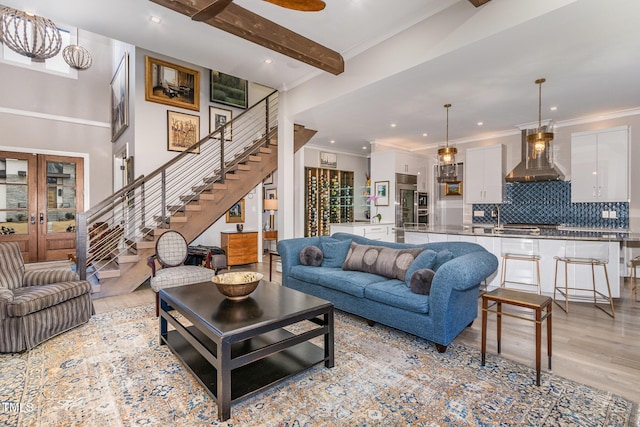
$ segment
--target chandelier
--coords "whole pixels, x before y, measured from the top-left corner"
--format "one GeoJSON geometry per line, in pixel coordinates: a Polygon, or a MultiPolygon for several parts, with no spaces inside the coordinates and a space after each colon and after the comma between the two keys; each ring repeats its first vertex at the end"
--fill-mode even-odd
{"type": "Polygon", "coordinates": [[[444,107],[446,110],[446,140],[445,147],[438,149],[438,176],[437,178],[438,182],[453,182],[457,181],[457,166],[455,156],[458,150],[454,147],[449,147],[448,143],[449,133],[449,115],[448,111],[452,104],[445,104],[444,107]]]}
{"type": "Polygon", "coordinates": [[[551,125],[543,127],[541,120],[541,85],[547,80],[544,78],[539,78],[534,83],[539,85],[539,117],[538,128],[528,130],[526,138],[527,142],[530,147],[527,151],[529,152],[532,159],[536,159],[545,153],[550,153],[549,143],[553,140],[554,134],[551,125]]]}
{"type": "Polygon", "coordinates": [[[62,41],[60,33],[57,27],[53,21],[47,18],[37,16],[33,14],[7,7],[0,9],[0,39],[7,47],[21,55],[40,61],[54,57],[60,51],[62,41]]]}
{"type": "Polygon", "coordinates": [[[63,51],[63,57],[66,63],[71,67],[80,70],[85,70],[91,67],[92,63],[92,57],[89,51],[85,48],[81,46],[77,45],[68,45],[63,51]]]}

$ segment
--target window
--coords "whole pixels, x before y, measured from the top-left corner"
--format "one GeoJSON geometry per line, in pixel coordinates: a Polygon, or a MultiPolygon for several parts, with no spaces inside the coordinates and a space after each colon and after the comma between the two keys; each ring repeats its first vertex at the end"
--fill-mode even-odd
{"type": "Polygon", "coordinates": [[[48,59],[43,62],[34,60],[25,56],[18,54],[3,44],[1,45],[2,51],[2,55],[0,61],[9,64],[49,73],[70,78],[77,79],[77,70],[69,66],[64,60],[62,52],[66,46],[77,43],[77,28],[63,25],[58,25],[62,40],[61,50],[55,57],[48,59]]]}

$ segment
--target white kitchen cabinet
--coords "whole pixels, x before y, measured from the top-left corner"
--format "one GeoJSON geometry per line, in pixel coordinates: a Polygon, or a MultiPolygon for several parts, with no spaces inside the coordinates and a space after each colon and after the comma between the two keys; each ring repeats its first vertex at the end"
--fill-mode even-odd
{"type": "Polygon", "coordinates": [[[504,168],[503,153],[503,145],[499,144],[486,147],[466,149],[464,183],[463,192],[466,203],[502,203],[503,199],[504,168]]]}
{"type": "Polygon", "coordinates": [[[362,236],[372,240],[375,240],[391,242],[395,242],[395,234],[393,231],[394,224],[390,223],[377,223],[373,224],[361,223],[345,223],[341,224],[331,224],[331,234],[342,232],[362,236]]]}
{"type": "Polygon", "coordinates": [[[395,169],[396,173],[412,175],[417,176],[417,190],[421,192],[426,192],[428,187],[428,178],[427,169],[428,159],[419,155],[396,151],[394,151],[395,159],[395,169]]]}
{"type": "Polygon", "coordinates": [[[571,199],[572,203],[583,202],[625,202],[629,201],[628,192],[628,128],[620,127],[590,132],[572,133],[571,148],[571,199]]]}

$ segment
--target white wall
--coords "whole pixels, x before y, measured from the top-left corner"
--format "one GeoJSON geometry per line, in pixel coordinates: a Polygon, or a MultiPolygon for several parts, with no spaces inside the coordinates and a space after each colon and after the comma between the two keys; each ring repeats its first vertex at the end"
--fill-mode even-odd
{"type": "Polygon", "coordinates": [[[2,90],[0,98],[0,145],[3,150],[32,151],[52,153],[59,152],[83,156],[88,164],[84,168],[90,173],[84,178],[88,184],[89,203],[84,204],[86,209],[112,194],[112,175],[111,164],[112,144],[110,140],[110,104],[109,83],[112,77],[111,58],[112,43],[110,39],[78,29],[79,43],[90,51],[94,63],[88,70],[78,71],[78,79],[73,79],[0,63],[0,78],[2,90]]]}

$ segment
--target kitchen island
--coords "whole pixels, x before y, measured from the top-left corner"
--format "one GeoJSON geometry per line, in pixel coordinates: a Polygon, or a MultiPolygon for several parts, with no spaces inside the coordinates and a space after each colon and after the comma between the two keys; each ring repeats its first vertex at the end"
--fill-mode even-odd
{"type": "Polygon", "coordinates": [[[390,222],[385,222],[371,223],[362,221],[364,222],[338,223],[332,223],[330,227],[331,234],[341,232],[353,234],[369,238],[370,239],[391,242],[395,242],[395,236],[394,223],[390,222]]]}
{"type": "MultiPolygon", "coordinates": [[[[502,256],[502,247],[505,239],[536,239],[539,247],[540,255],[541,290],[543,294],[553,296],[555,267],[555,256],[565,256],[565,251],[598,243],[606,245],[609,256],[607,267],[611,288],[611,296],[619,299],[623,282],[622,278],[626,273],[627,257],[623,247],[628,242],[640,242],[640,234],[629,230],[613,229],[586,229],[567,227],[561,227],[557,229],[543,229],[537,230],[511,229],[482,224],[475,224],[466,226],[424,226],[419,228],[405,227],[405,242],[417,244],[450,241],[465,241],[479,244],[492,253],[500,260],[502,256]]],[[[591,282],[591,269],[583,266],[570,265],[568,273],[569,277],[569,295],[585,295],[571,288],[579,288],[591,282]]],[[[533,263],[521,261],[511,261],[508,276],[520,281],[532,281],[535,272],[533,263]]],[[[596,289],[606,294],[606,281],[600,267],[596,271],[596,289]]],[[[489,288],[498,288],[500,283],[500,268],[486,280],[489,288]]],[[[558,271],[558,284],[564,284],[564,270],[558,271]]],[[[517,289],[518,285],[509,285],[517,289]]]]}

